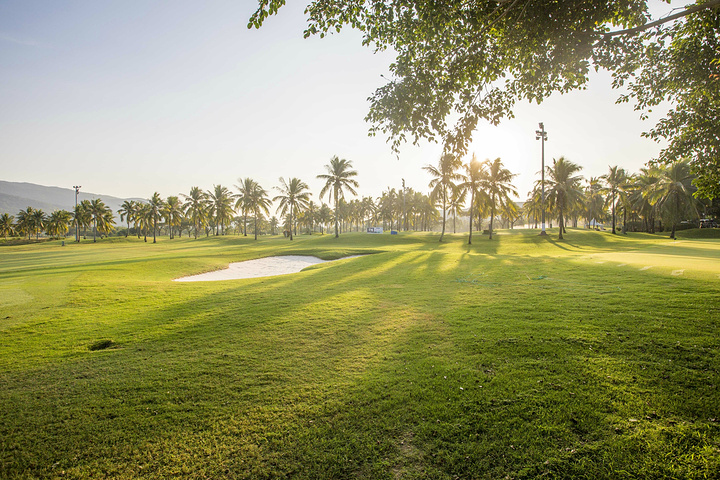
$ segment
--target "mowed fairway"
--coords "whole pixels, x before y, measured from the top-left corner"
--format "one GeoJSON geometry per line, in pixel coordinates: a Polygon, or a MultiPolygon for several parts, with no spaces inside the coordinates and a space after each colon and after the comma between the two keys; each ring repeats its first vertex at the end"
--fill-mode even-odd
{"type": "Polygon", "coordinates": [[[436,234],[300,236],[294,240],[235,236],[169,240],[163,236],[156,245],[132,238],[61,246],[59,242],[0,248],[0,478],[289,478],[316,479],[679,478],[719,478],[720,467],[720,239],[672,239],[644,234],[621,235],[569,229],[565,242],[530,231],[504,231],[491,241],[477,234],[471,247],[459,233],[440,245],[436,234]],[[374,254],[314,266],[293,275],[221,282],[177,283],[171,279],[225,267],[228,263],[278,254],[315,255],[327,260],[362,253],[374,254]]]}

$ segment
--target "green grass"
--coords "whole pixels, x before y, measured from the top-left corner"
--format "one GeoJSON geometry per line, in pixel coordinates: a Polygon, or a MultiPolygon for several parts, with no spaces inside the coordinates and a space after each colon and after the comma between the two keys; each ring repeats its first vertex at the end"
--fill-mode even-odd
{"type": "Polygon", "coordinates": [[[442,245],[435,234],[300,236],[295,239],[240,237],[161,240],[155,245],[130,238],[79,244],[57,242],[0,248],[0,478],[434,478],[717,478],[720,466],[720,240],[679,231],[677,242],[660,236],[570,230],[564,242],[529,231],[503,231],[491,242],[479,234],[468,247],[465,235],[449,235],[442,245]],[[329,260],[359,253],[375,254],[322,264],[288,276],[204,283],[175,283],[171,279],[221,268],[231,262],[277,254],[312,254],[329,260]]]}

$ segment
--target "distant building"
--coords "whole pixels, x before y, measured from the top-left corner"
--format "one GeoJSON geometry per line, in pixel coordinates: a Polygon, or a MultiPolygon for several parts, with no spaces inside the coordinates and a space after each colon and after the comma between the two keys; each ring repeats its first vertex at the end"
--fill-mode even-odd
{"type": "Polygon", "coordinates": [[[594,219],[593,218],[590,222],[585,224],[585,227],[588,228],[599,230],[604,230],[604,224],[598,222],[594,219]]]}

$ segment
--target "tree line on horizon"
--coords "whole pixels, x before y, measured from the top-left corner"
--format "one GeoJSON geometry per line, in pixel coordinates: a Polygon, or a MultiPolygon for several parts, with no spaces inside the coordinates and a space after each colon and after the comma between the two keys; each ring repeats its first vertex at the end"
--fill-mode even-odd
{"type": "MultiPolygon", "coordinates": [[[[156,192],[145,202],[126,200],[117,212],[125,225],[124,234],[153,239],[163,230],[170,239],[179,236],[224,235],[232,232],[247,236],[249,229],[257,240],[258,235],[283,233],[292,240],[298,231],[325,233],[333,225],[336,238],[342,232],[380,225],[385,229],[430,231],[438,225],[441,230],[440,242],[444,237],[449,214],[453,217],[453,233],[458,217],[469,218],[468,243],[472,243],[472,230],[481,231],[486,220],[488,236],[491,240],[497,220],[506,228],[525,222],[537,229],[544,210],[547,219],[556,219],[561,240],[568,224],[577,227],[581,219],[586,227],[610,221],[612,233],[632,231],[656,232],[663,229],[663,224],[672,226],[671,239],[681,219],[698,218],[702,202],[693,196],[695,189],[689,162],[682,159],[667,166],[648,166],[633,174],[618,166],[610,167],[607,174],[585,180],[578,172],[583,168],[563,157],[554,160],[545,169],[545,201],[542,200],[542,184],[538,179],[523,205],[511,200],[519,195],[511,182],[515,175],[505,168],[500,158],[479,162],[475,155],[465,164],[455,156],[446,154],[439,159],[438,164],[421,167],[432,176],[427,194],[408,188],[389,188],[376,199],[368,196],[346,201],[345,192],[357,195],[358,184],[352,162],[334,156],[325,167],[327,173],[316,176],[326,182],[319,195],[319,205],[312,201],[308,185],[298,178],[280,178],[274,198],[252,178],[239,178],[235,193],[220,184],[207,191],[193,186],[187,194],[163,198],[156,192]],[[269,215],[272,202],[279,202],[276,212],[280,217],[269,215]],[[332,207],[321,201],[326,195],[332,207]]],[[[112,210],[99,199],[81,201],[73,211],[57,210],[47,216],[42,210],[28,207],[15,217],[7,213],[0,215],[0,236],[39,237],[41,233],[57,238],[66,236],[75,225],[75,241],[80,241],[81,233],[91,229],[93,238],[110,235],[116,227],[112,210]]]]}

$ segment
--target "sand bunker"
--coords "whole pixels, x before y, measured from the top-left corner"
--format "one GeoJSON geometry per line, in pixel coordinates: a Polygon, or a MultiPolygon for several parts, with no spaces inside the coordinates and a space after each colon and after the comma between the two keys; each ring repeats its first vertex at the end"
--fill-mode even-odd
{"type": "MultiPolygon", "coordinates": [[[[180,278],[173,280],[180,282],[213,281],[255,278],[290,274],[299,272],[305,268],[312,265],[329,262],[333,260],[325,260],[312,256],[275,256],[234,263],[231,263],[227,269],[221,270],[180,278]]],[[[358,257],[358,255],[343,258],[353,258],[358,257]]]]}

